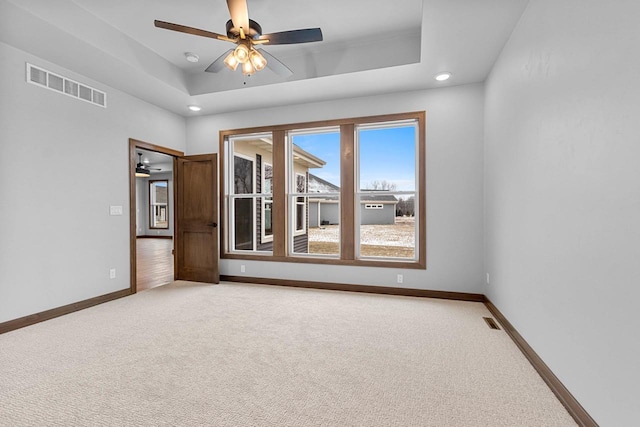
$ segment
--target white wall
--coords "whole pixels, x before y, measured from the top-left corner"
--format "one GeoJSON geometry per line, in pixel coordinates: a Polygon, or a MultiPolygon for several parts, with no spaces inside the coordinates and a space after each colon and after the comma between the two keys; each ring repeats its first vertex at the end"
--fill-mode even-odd
{"type": "Polygon", "coordinates": [[[486,262],[491,281],[485,292],[598,423],[603,426],[636,426],[640,418],[639,394],[640,374],[640,342],[638,338],[640,290],[640,57],[639,2],[627,0],[608,2],[593,0],[532,0],[487,81],[485,114],[486,262]]]}
{"type": "Polygon", "coordinates": [[[59,67],[0,42],[0,140],[2,145],[0,164],[0,322],[6,321],[101,295],[129,287],[129,163],[128,138],[134,138],[184,151],[185,119],[59,67]],[[106,109],[27,83],[25,77],[25,61],[95,87],[107,93],[106,109]],[[124,216],[109,216],[109,205],[123,206],[124,216]],[[117,278],[109,280],[109,268],[116,268],[117,278]]]}
{"type": "Polygon", "coordinates": [[[187,119],[187,153],[194,154],[218,152],[218,130],[279,124],[425,110],[427,114],[426,134],[427,196],[427,270],[400,270],[389,268],[354,267],[253,261],[221,260],[220,267],[221,274],[241,276],[239,264],[246,264],[246,276],[386,286],[396,286],[396,273],[404,273],[404,287],[411,288],[468,292],[482,292],[483,263],[482,246],[483,239],[482,196],[483,86],[478,84],[425,91],[419,91],[372,97],[339,100],[286,107],[192,118],[187,119]]]}

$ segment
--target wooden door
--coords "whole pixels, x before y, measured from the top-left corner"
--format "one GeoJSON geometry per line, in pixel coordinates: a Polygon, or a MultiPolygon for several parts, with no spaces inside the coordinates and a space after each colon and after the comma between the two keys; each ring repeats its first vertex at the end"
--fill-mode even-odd
{"type": "Polygon", "coordinates": [[[176,279],[210,283],[219,283],[218,257],[219,257],[217,220],[218,216],[217,181],[217,154],[184,156],[177,161],[176,247],[177,251],[176,262],[176,279]]]}

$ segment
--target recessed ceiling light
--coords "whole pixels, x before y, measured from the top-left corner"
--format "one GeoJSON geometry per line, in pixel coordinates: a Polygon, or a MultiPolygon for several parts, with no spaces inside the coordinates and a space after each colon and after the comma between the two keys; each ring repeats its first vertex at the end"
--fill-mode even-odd
{"type": "Polygon", "coordinates": [[[444,81],[448,80],[451,76],[451,73],[449,72],[442,72],[437,74],[433,77],[438,81],[444,81]]]}
{"type": "Polygon", "coordinates": [[[199,57],[198,55],[191,52],[185,52],[185,54],[184,54],[187,60],[188,61],[194,63],[198,62],[199,61],[199,57]]]}
{"type": "Polygon", "coordinates": [[[196,112],[200,111],[201,109],[201,107],[194,105],[190,105],[188,106],[189,110],[196,112]]]}

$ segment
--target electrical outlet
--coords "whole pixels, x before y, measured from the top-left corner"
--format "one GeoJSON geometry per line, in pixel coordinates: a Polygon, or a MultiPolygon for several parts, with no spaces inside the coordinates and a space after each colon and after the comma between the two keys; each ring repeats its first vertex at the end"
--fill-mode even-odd
{"type": "Polygon", "coordinates": [[[401,274],[397,274],[397,282],[398,284],[402,284],[403,282],[403,275],[401,274]]]}
{"type": "Polygon", "coordinates": [[[486,284],[489,285],[490,283],[490,274],[488,273],[486,273],[486,284]]]}
{"type": "Polygon", "coordinates": [[[240,272],[243,273],[247,272],[246,271],[246,268],[244,264],[241,264],[240,268],[240,272]]]}
{"type": "Polygon", "coordinates": [[[116,270],[117,269],[114,268],[110,269],[109,273],[110,279],[115,279],[116,277],[116,270]]]}

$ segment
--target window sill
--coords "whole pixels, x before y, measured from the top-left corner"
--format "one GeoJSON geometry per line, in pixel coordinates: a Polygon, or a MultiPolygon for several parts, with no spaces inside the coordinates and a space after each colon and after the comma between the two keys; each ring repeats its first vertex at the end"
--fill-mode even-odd
{"type": "Polygon", "coordinates": [[[426,264],[418,260],[414,261],[380,260],[370,259],[346,260],[333,258],[315,257],[310,255],[299,257],[292,256],[286,257],[279,257],[268,254],[263,255],[253,254],[224,253],[219,257],[223,259],[252,260],[259,261],[293,263],[314,264],[329,265],[354,266],[413,269],[421,269],[426,270],[426,264]]]}

